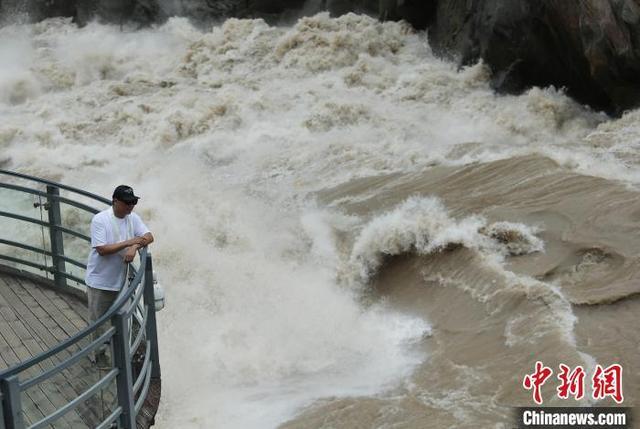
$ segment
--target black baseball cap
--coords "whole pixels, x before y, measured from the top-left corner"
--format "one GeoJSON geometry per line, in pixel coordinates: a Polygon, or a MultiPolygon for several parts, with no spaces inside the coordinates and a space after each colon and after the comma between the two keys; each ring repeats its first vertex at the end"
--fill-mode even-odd
{"type": "Polygon", "coordinates": [[[122,201],[126,203],[132,202],[136,202],[140,197],[134,195],[134,190],[129,186],[125,185],[121,185],[116,187],[113,193],[113,198],[122,201]]]}

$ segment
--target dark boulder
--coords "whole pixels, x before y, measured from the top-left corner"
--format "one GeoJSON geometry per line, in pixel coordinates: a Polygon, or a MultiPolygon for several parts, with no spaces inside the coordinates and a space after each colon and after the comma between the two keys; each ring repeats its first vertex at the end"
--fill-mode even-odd
{"type": "Polygon", "coordinates": [[[481,59],[491,68],[494,87],[498,90],[512,93],[521,91],[531,86],[549,86],[564,87],[570,96],[595,108],[615,114],[640,105],[640,0],[587,0],[578,2],[561,0],[440,0],[437,5],[429,30],[430,42],[436,53],[458,59],[463,66],[481,59]]]}
{"type": "Polygon", "coordinates": [[[337,17],[352,11],[354,11],[356,6],[353,1],[349,0],[325,0],[324,5],[326,9],[330,12],[331,16],[337,17]]]}
{"type": "Polygon", "coordinates": [[[39,21],[48,17],[71,16],[75,13],[75,0],[0,0],[0,17],[3,22],[11,22],[12,20],[21,21],[39,21]]]}
{"type": "Polygon", "coordinates": [[[104,22],[114,23],[129,22],[145,25],[164,21],[171,16],[180,16],[187,17],[197,24],[209,25],[213,22],[232,17],[250,18],[261,17],[271,21],[276,21],[288,12],[295,10],[301,10],[305,4],[305,0],[188,0],[172,1],[150,0],[76,0],[78,5],[77,19],[80,24],[85,23],[94,18],[104,22]]]}
{"type": "Polygon", "coordinates": [[[426,28],[428,24],[435,14],[435,8],[438,0],[324,0],[324,9],[328,10],[332,16],[338,16],[350,12],[363,13],[378,17],[381,21],[392,20],[404,20],[412,24],[414,28],[421,30],[426,28]]]}
{"type": "Polygon", "coordinates": [[[404,20],[411,24],[415,29],[422,30],[426,28],[431,24],[434,17],[437,4],[437,0],[378,0],[376,12],[381,20],[404,20]]]}
{"type": "Polygon", "coordinates": [[[149,25],[155,23],[164,21],[167,17],[157,0],[75,0],[76,6],[75,19],[81,26],[92,20],[96,19],[100,22],[107,23],[123,24],[132,22],[141,25],[149,25]]]}

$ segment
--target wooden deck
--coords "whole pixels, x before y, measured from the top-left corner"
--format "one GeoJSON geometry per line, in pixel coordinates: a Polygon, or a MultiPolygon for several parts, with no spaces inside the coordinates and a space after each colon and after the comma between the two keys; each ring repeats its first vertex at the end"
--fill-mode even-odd
{"type": "MultiPolygon", "coordinates": [[[[9,274],[0,270],[0,370],[16,364],[51,348],[87,326],[86,305],[81,298],[46,287],[37,280],[9,274]]],[[[60,408],[86,390],[99,379],[101,372],[87,358],[79,361],[54,377],[27,390],[22,396],[25,424],[31,425],[60,408]]],[[[115,386],[111,385],[100,394],[96,395],[74,410],[66,414],[49,427],[60,428],[91,428],[109,414],[107,410],[112,408],[115,396],[115,386]]],[[[70,356],[78,347],[64,351],[43,362],[32,370],[20,374],[20,380],[24,380],[38,374],[70,356]]],[[[82,341],[80,346],[88,344],[89,338],[82,341]]]]}

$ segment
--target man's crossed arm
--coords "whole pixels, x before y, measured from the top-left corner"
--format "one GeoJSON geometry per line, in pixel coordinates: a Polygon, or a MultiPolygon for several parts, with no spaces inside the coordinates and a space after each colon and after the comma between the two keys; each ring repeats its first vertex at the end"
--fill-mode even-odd
{"type": "Polygon", "coordinates": [[[144,235],[120,242],[116,243],[97,246],[95,248],[97,252],[100,256],[104,256],[113,254],[119,252],[124,249],[127,249],[124,258],[125,262],[131,262],[134,258],[137,250],[150,244],[154,241],[154,238],[150,231],[144,235]]]}

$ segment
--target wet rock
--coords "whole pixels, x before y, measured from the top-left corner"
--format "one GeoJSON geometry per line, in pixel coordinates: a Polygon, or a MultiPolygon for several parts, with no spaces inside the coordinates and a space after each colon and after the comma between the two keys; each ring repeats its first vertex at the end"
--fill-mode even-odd
{"type": "Polygon", "coordinates": [[[478,1],[456,0],[445,1],[439,0],[429,30],[431,45],[438,54],[458,59],[463,66],[481,59],[492,69],[494,87],[500,91],[516,93],[532,86],[548,86],[565,87],[570,95],[580,102],[616,115],[640,104],[640,0],[588,0],[579,2],[556,0],[482,0],[478,1]]]}
{"type": "Polygon", "coordinates": [[[364,13],[375,16],[384,21],[389,20],[404,20],[410,23],[417,29],[425,29],[435,13],[435,8],[438,0],[323,0],[325,6],[323,9],[328,10],[332,16],[339,16],[349,12],[364,13]]]}
{"type": "MultiPolygon", "coordinates": [[[[302,10],[305,5],[305,0],[186,0],[172,1],[150,0],[76,0],[78,7],[77,19],[81,24],[95,17],[104,22],[116,23],[123,22],[132,22],[146,25],[163,21],[172,16],[182,16],[190,18],[195,23],[209,25],[213,22],[232,17],[249,18],[261,17],[273,21],[284,16],[289,12],[295,10],[302,10]]],[[[319,11],[321,7],[315,8],[311,7],[308,12],[315,13],[319,11]]],[[[322,0],[317,0],[319,6],[322,0]]]]}
{"type": "Polygon", "coordinates": [[[168,16],[164,11],[157,0],[75,0],[76,6],[75,19],[81,26],[94,19],[104,23],[110,23],[121,24],[133,22],[142,25],[149,25],[153,23],[165,21],[168,16]]]}
{"type": "Polygon", "coordinates": [[[22,22],[28,19],[32,21],[39,21],[48,17],[71,16],[75,13],[75,1],[71,0],[0,0],[0,17],[2,22],[8,22],[15,21],[22,22]]]}
{"type": "Polygon", "coordinates": [[[326,9],[330,12],[331,16],[337,17],[347,13],[355,10],[356,6],[353,1],[349,0],[325,0],[326,9]]]}

